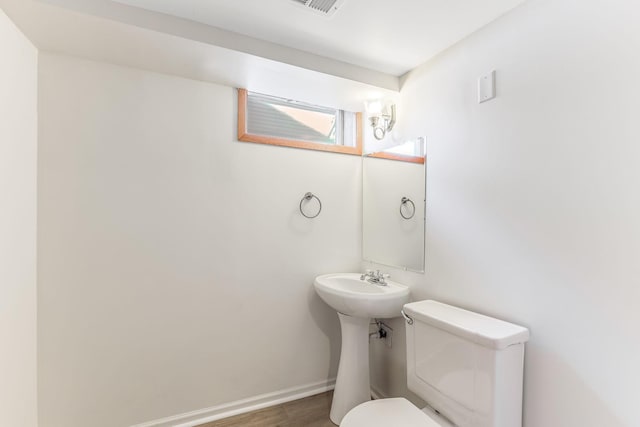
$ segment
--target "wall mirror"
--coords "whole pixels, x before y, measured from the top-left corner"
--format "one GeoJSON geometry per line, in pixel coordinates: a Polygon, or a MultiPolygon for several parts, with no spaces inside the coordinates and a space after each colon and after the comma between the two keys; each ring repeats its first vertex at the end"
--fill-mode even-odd
{"type": "Polygon", "coordinates": [[[417,272],[424,272],[425,252],[426,170],[426,139],[421,137],[381,151],[364,155],[362,160],[363,186],[363,258],[367,261],[417,272]]]}

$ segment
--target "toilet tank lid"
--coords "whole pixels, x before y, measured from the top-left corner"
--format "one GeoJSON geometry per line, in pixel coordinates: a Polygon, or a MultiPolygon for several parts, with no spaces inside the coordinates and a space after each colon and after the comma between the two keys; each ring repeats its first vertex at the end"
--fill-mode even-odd
{"type": "Polygon", "coordinates": [[[504,349],[512,345],[526,342],[529,338],[529,332],[527,328],[442,303],[431,300],[427,300],[405,304],[403,310],[408,316],[468,340],[489,348],[499,350],[504,349]]]}

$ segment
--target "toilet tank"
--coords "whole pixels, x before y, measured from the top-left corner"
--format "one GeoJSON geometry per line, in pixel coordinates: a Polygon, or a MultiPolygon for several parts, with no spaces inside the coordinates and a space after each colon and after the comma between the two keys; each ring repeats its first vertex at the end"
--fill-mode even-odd
{"type": "Polygon", "coordinates": [[[524,343],[529,339],[529,331],[523,327],[431,300],[405,304],[403,311],[407,318],[406,332],[407,336],[407,373],[409,389],[425,400],[428,404],[459,427],[518,427],[522,425],[522,406],[524,343]]]}

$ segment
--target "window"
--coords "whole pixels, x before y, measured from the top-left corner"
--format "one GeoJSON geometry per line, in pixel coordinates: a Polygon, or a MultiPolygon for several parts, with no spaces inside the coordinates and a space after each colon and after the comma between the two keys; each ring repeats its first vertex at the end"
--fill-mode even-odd
{"type": "Polygon", "coordinates": [[[388,148],[382,151],[370,154],[367,156],[371,157],[402,161],[407,162],[424,164],[426,152],[425,137],[420,137],[413,140],[405,141],[403,144],[388,148]]]}
{"type": "Polygon", "coordinates": [[[361,155],[362,149],[362,141],[361,113],[356,113],[308,104],[296,101],[250,92],[244,89],[238,89],[238,139],[242,141],[349,154],[361,155]]]}

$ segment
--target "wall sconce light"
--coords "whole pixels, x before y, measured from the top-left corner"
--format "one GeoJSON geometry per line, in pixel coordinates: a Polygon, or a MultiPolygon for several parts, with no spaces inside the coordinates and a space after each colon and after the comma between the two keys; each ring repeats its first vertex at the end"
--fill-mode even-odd
{"type": "Polygon", "coordinates": [[[380,100],[373,100],[365,103],[366,109],[373,132],[374,137],[378,140],[382,140],[388,132],[392,130],[396,122],[396,108],[395,104],[385,104],[380,100]]]}

